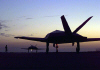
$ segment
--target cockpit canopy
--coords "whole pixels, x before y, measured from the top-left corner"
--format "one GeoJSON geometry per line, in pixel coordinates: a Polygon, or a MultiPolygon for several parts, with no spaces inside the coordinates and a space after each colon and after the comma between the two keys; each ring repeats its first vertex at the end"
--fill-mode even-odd
{"type": "Polygon", "coordinates": [[[45,38],[46,39],[49,37],[53,36],[51,35],[63,34],[61,33],[65,34],[65,32],[64,31],[56,30],[46,35],[45,38]]]}

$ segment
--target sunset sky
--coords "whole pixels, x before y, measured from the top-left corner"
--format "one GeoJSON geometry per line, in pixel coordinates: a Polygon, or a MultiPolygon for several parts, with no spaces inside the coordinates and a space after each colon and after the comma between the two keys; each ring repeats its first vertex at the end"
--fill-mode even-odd
{"type": "MultiPolygon", "coordinates": [[[[100,38],[100,0],[0,0],[0,52],[4,52],[5,50],[5,46],[8,45],[8,51],[11,52],[24,52],[27,50],[23,50],[19,48],[29,47],[31,45],[29,44],[36,45],[37,43],[37,47],[40,48],[45,48],[46,44],[44,43],[33,41],[18,39],[13,38],[16,36],[21,36],[36,37],[40,37],[42,38],[46,36],[46,34],[47,34],[55,30],[60,30],[64,31],[60,17],[63,15],[65,15],[67,22],[68,22],[71,29],[71,31],[73,31],[87,19],[88,17],[93,16],[93,18],[77,33],[83,36],[85,36],[89,38],[100,38]]],[[[100,41],[96,41],[98,42],[93,42],[81,43],[81,51],[92,51],[96,49],[96,48],[100,48],[100,41]]],[[[71,52],[76,50],[76,42],[74,46],[71,45],[73,44],[60,44],[59,47],[59,51],[62,52],[71,52]]],[[[55,51],[55,49],[51,43],[50,46],[50,52],[55,51]]],[[[43,51],[45,51],[44,49],[43,51]]]]}

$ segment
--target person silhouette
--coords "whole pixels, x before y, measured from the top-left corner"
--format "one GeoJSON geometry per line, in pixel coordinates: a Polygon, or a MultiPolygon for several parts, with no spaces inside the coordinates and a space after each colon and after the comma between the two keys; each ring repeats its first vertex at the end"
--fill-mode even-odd
{"type": "Polygon", "coordinates": [[[7,52],[8,51],[7,44],[5,47],[5,52],[7,52]]]}

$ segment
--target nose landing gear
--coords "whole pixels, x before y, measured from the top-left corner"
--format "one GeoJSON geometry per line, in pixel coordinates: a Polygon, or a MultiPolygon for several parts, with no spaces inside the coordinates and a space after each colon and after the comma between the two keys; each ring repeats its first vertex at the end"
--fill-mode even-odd
{"type": "Polygon", "coordinates": [[[57,48],[56,49],[56,53],[58,53],[58,44],[55,44],[54,42],[53,47],[57,48]],[[55,45],[56,45],[56,46],[55,47],[55,45]]]}
{"type": "Polygon", "coordinates": [[[77,43],[76,52],[79,53],[80,49],[80,45],[78,41],[77,43]]]}

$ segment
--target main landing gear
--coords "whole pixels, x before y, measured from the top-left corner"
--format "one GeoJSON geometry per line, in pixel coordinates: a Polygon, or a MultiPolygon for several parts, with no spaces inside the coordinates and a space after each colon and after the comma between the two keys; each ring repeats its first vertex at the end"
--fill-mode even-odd
{"type": "Polygon", "coordinates": [[[58,53],[58,44],[56,44],[56,53],[58,53]]]}
{"type": "Polygon", "coordinates": [[[46,52],[48,55],[49,49],[49,43],[47,41],[46,46],[46,52]]]}
{"type": "MultiPolygon", "coordinates": [[[[80,49],[80,45],[79,42],[77,42],[76,53],[79,53],[80,49]]],[[[49,43],[47,41],[46,46],[46,52],[48,55],[49,49],[49,43]]],[[[56,43],[56,52],[58,52],[58,45],[56,43]]]]}
{"type": "Polygon", "coordinates": [[[80,45],[78,41],[77,43],[76,52],[79,53],[80,49],[80,45]]]}

